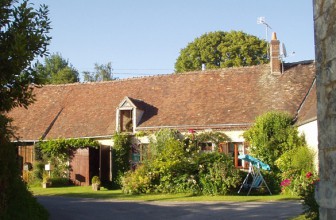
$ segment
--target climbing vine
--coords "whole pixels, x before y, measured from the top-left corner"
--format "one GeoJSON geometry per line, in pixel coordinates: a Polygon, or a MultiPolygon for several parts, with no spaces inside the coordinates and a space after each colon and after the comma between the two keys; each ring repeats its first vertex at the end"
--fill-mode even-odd
{"type": "Polygon", "coordinates": [[[130,162],[131,142],[131,135],[124,133],[115,133],[113,136],[113,169],[112,180],[113,184],[115,187],[119,187],[120,183],[119,184],[121,176],[127,171],[130,170],[130,162]]]}
{"type": "Polygon", "coordinates": [[[57,157],[68,156],[68,154],[70,150],[74,150],[79,148],[92,147],[98,148],[99,144],[97,141],[90,139],[86,138],[81,138],[77,139],[56,139],[38,142],[37,146],[43,155],[50,157],[57,157]]]}
{"type": "MultiPolygon", "coordinates": [[[[40,141],[40,142],[36,144],[36,155],[37,163],[43,164],[50,163],[52,164],[53,168],[51,173],[51,177],[55,178],[64,177],[66,178],[70,167],[69,168],[68,162],[72,157],[76,149],[90,147],[98,148],[100,144],[96,141],[91,139],[78,138],[80,139],[56,139],[44,141],[40,141]]],[[[35,172],[39,172],[37,176],[41,177],[42,175],[43,169],[39,169],[41,170],[35,172]]]]}

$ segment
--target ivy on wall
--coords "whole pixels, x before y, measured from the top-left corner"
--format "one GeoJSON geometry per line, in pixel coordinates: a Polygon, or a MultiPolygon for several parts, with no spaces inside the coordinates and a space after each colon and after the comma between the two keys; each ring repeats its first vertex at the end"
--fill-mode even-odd
{"type": "Polygon", "coordinates": [[[69,150],[74,150],[80,148],[93,147],[98,148],[100,144],[96,141],[91,139],[85,138],[80,138],[78,139],[56,139],[44,141],[42,141],[37,144],[37,148],[41,151],[42,154],[50,157],[59,156],[57,157],[63,156],[67,156],[69,152],[69,150]]]}
{"type": "Polygon", "coordinates": [[[113,166],[112,180],[114,187],[119,187],[120,185],[120,179],[123,174],[127,171],[130,170],[131,148],[131,141],[132,135],[124,133],[118,133],[118,132],[113,135],[113,160],[112,158],[113,162],[112,168],[113,166]]]}
{"type": "MultiPolygon", "coordinates": [[[[68,162],[73,156],[73,154],[76,149],[90,147],[99,148],[99,143],[92,139],[88,139],[80,138],[78,139],[56,139],[44,141],[41,141],[36,144],[35,150],[36,156],[36,160],[43,164],[50,163],[53,165],[53,169],[50,175],[54,178],[62,177],[66,178],[70,167],[69,168],[68,162]]],[[[38,175],[42,177],[42,172],[38,175]]],[[[43,172],[43,169],[39,171],[43,172]]]]}

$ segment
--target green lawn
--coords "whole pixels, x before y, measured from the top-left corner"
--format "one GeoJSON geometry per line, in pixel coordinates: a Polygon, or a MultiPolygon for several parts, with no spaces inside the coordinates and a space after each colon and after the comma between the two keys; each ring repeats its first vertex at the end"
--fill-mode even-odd
{"type": "Polygon", "coordinates": [[[69,186],[67,187],[59,187],[49,188],[45,189],[41,187],[31,187],[30,189],[34,195],[53,196],[57,196],[80,197],[87,198],[110,199],[128,200],[149,201],[195,201],[193,202],[202,201],[230,201],[243,202],[258,201],[262,202],[271,201],[276,201],[295,200],[299,199],[298,197],[285,195],[254,195],[246,196],[246,194],[235,195],[219,196],[195,196],[188,194],[152,194],[130,195],[126,195],[121,192],[121,190],[110,190],[103,188],[99,191],[93,191],[91,186],[69,186]]]}

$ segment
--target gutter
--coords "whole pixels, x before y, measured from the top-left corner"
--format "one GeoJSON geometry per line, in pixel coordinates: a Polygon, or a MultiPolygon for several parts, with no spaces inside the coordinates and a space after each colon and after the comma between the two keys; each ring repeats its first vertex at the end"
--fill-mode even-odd
{"type": "Polygon", "coordinates": [[[254,123],[237,123],[235,124],[219,124],[201,125],[181,125],[159,126],[155,126],[141,127],[137,127],[136,130],[154,130],[162,128],[167,128],[184,129],[195,129],[195,128],[199,129],[203,129],[220,128],[228,128],[241,127],[245,127],[250,126],[254,123]]]}

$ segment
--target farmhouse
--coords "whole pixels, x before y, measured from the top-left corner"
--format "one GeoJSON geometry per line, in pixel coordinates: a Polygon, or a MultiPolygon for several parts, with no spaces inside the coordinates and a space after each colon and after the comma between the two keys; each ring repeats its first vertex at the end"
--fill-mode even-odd
{"type": "MultiPolygon", "coordinates": [[[[81,83],[61,85],[48,85],[34,90],[36,100],[28,109],[16,108],[9,113],[10,117],[14,119],[13,124],[16,134],[15,142],[18,146],[18,152],[23,164],[34,162],[34,146],[41,141],[62,138],[90,138],[96,140],[101,144],[99,150],[90,148],[77,150],[70,162],[71,167],[70,178],[77,185],[88,185],[93,175],[100,175],[103,181],[112,179],[111,150],[113,146],[112,136],[116,132],[126,132],[133,135],[143,132],[149,133],[164,128],[176,129],[183,133],[191,132],[219,131],[225,133],[231,141],[221,144],[224,152],[233,156],[235,165],[240,168],[246,166],[238,158],[239,154],[246,153],[247,146],[241,134],[252,125],[256,117],[266,112],[274,110],[287,112],[296,118],[297,124],[311,143],[311,147],[317,147],[315,69],[315,63],[311,61],[281,64],[279,57],[279,42],[274,34],[271,44],[271,60],[270,64],[245,67],[198,71],[181,74],[162,75],[94,83],[81,83]]],[[[132,160],[141,157],[141,149],[148,146],[149,141],[147,136],[143,136],[133,143],[134,154],[132,160]]],[[[203,150],[212,150],[212,143],[206,143],[203,150]]]]}

